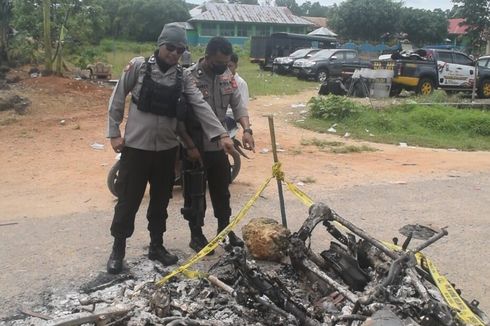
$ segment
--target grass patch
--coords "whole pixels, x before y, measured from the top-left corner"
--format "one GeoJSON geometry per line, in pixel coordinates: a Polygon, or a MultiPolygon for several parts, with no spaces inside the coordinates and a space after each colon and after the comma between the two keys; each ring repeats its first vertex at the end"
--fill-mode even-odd
{"type": "Polygon", "coordinates": [[[474,109],[468,109],[462,110],[441,105],[426,106],[418,104],[404,104],[381,110],[376,110],[356,104],[348,99],[331,96],[310,102],[310,117],[303,122],[296,124],[302,127],[322,132],[327,132],[328,128],[336,123],[337,134],[341,135],[346,132],[350,133],[352,137],[377,142],[397,144],[404,141],[410,145],[438,148],[454,148],[462,150],[490,150],[490,112],[474,109]],[[343,112],[347,106],[350,112],[341,116],[332,114],[332,112],[343,112]]]}
{"type": "MultiPolygon", "coordinates": [[[[252,97],[264,95],[285,95],[294,94],[308,89],[312,89],[319,85],[316,82],[304,81],[291,76],[271,75],[270,72],[260,70],[258,65],[250,62],[248,52],[239,48],[234,49],[239,55],[239,65],[238,72],[248,83],[250,95],[252,97]]],[[[138,43],[134,42],[104,39],[96,48],[88,49],[82,57],[74,58],[74,61],[79,62],[82,67],[84,64],[101,60],[110,64],[113,66],[113,78],[119,78],[124,68],[133,57],[140,56],[147,57],[153,53],[156,48],[155,43],[138,43]]],[[[192,47],[191,50],[193,61],[196,61],[204,55],[204,47],[192,47]]]]}
{"type": "Polygon", "coordinates": [[[373,152],[378,150],[374,148],[366,145],[357,146],[355,145],[346,145],[348,146],[335,147],[330,149],[331,152],[337,154],[360,153],[363,152],[373,152]]]}
{"type": "Polygon", "coordinates": [[[312,138],[310,139],[302,139],[301,141],[301,145],[308,146],[308,145],[312,145],[322,149],[326,147],[336,147],[344,145],[344,143],[343,142],[333,141],[329,141],[321,140],[317,138],[312,138]]]}

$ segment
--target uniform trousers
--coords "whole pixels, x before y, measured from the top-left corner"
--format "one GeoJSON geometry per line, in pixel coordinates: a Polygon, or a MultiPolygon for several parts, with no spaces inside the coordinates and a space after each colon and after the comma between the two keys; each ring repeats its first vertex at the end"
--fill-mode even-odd
{"type": "Polygon", "coordinates": [[[149,151],[126,147],[122,151],[119,172],[115,187],[118,194],[118,201],[115,207],[115,212],[111,228],[111,233],[114,238],[128,238],[133,234],[135,217],[140,205],[146,189],[148,181],[150,185],[150,202],[147,210],[148,230],[150,231],[151,243],[157,245],[162,244],[162,236],[166,229],[167,207],[172,194],[175,176],[174,168],[178,146],[169,150],[157,151],[149,151]]]}
{"type": "MultiPolygon", "coordinates": [[[[205,171],[205,177],[207,181],[207,188],[209,188],[209,192],[214,212],[214,216],[220,221],[228,222],[231,215],[230,198],[229,186],[231,179],[230,165],[227,154],[222,150],[220,151],[210,151],[204,152],[203,160],[205,171]]],[[[198,226],[203,226],[204,224],[203,216],[196,219],[196,216],[186,216],[184,213],[184,218],[189,221],[191,225],[198,226]]],[[[187,196],[184,199],[184,207],[192,207],[192,198],[187,196]]],[[[192,167],[194,163],[184,160],[183,169],[188,169],[192,167]]],[[[204,211],[206,208],[206,203],[204,200],[204,211]]]]}

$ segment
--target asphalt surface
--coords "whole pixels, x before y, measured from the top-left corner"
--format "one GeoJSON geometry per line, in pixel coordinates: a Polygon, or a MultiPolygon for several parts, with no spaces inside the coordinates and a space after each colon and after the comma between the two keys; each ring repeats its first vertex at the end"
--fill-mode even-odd
{"type": "MultiPolygon", "coordinates": [[[[487,265],[490,260],[490,221],[488,217],[490,204],[490,173],[479,173],[474,175],[400,184],[374,184],[333,189],[323,185],[313,184],[306,185],[303,189],[316,200],[325,202],[339,214],[379,239],[390,240],[394,235],[403,238],[397,231],[403,225],[413,223],[425,224],[434,227],[449,226],[449,236],[436,243],[426,251],[442,272],[463,291],[463,296],[469,300],[478,299],[484,311],[490,312],[490,270],[487,265]]],[[[0,324],[7,324],[4,318],[15,315],[20,307],[28,307],[34,310],[36,306],[46,304],[50,293],[61,293],[76,290],[83,284],[104,272],[112,241],[108,230],[112,217],[112,211],[87,211],[70,215],[52,216],[48,218],[32,218],[26,217],[10,221],[8,225],[0,225],[0,294],[0,324]]],[[[192,252],[187,245],[189,238],[187,226],[178,213],[181,203],[180,192],[177,188],[175,199],[170,205],[168,227],[165,245],[183,259],[190,257],[192,252]]],[[[146,253],[148,240],[144,213],[148,198],[146,197],[138,214],[136,232],[128,242],[127,260],[135,259],[146,253]]],[[[250,211],[248,218],[265,216],[280,219],[275,181],[269,187],[250,211]]],[[[289,228],[296,231],[307,216],[307,209],[289,193],[285,193],[289,228]]],[[[313,235],[313,248],[319,250],[328,246],[327,232],[318,228],[313,235]]],[[[235,213],[254,191],[234,193],[232,185],[233,208],[235,213]]],[[[205,231],[209,237],[215,233],[216,225],[215,219],[208,216],[205,231]]],[[[206,258],[210,264],[217,258],[206,258]]]]}

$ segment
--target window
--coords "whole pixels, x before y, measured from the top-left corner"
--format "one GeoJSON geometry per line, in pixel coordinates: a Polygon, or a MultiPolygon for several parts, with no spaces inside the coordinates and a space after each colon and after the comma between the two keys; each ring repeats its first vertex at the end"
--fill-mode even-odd
{"type": "Polygon", "coordinates": [[[438,60],[448,63],[453,63],[452,54],[449,52],[439,52],[438,55],[438,60]]]}
{"type": "Polygon", "coordinates": [[[234,25],[228,24],[224,24],[226,25],[220,25],[220,36],[235,36],[235,29],[234,25]]]}
{"type": "Polygon", "coordinates": [[[259,36],[269,36],[270,34],[270,30],[269,26],[263,25],[261,26],[256,26],[256,35],[259,36]]]}
{"type": "Polygon", "coordinates": [[[217,28],[217,24],[204,23],[203,25],[202,23],[202,28],[201,35],[206,36],[216,36],[218,35],[217,28]]]}
{"type": "Polygon", "coordinates": [[[246,25],[238,25],[237,30],[237,36],[246,37],[250,36],[252,34],[251,27],[246,25]]]}
{"type": "Polygon", "coordinates": [[[482,60],[478,60],[478,66],[483,68],[487,68],[488,67],[488,63],[489,59],[480,59],[482,60]]]}
{"type": "Polygon", "coordinates": [[[473,60],[472,60],[468,57],[462,54],[456,53],[453,54],[454,58],[454,62],[455,64],[466,65],[470,66],[473,65],[473,60]]]}
{"type": "Polygon", "coordinates": [[[346,59],[349,60],[356,59],[357,56],[355,52],[347,52],[345,53],[346,55],[346,59]]]}

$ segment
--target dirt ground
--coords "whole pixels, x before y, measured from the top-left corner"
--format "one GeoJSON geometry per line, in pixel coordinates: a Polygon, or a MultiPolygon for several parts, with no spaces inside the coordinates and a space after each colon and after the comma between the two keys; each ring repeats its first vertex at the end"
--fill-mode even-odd
{"type": "MultiPolygon", "coordinates": [[[[106,176],[116,157],[105,137],[107,102],[112,91],[109,87],[88,82],[52,77],[30,79],[26,77],[14,90],[33,101],[28,114],[19,117],[12,112],[0,112],[0,262],[0,318],[14,314],[20,306],[42,304],[45,292],[72,290],[104,270],[111,242],[108,230],[115,201],[106,186],[106,176]],[[93,149],[93,144],[104,144],[104,149],[93,149]]],[[[408,223],[421,223],[436,227],[449,226],[449,236],[427,250],[443,272],[462,289],[465,297],[479,300],[483,309],[490,311],[489,231],[490,181],[490,153],[430,149],[358,142],[332,134],[320,134],[294,127],[291,122],[302,117],[303,105],[316,91],[308,91],[296,95],[260,97],[251,101],[250,110],[257,150],[250,160],[244,160],[240,174],[231,188],[234,212],[238,211],[271,172],[272,158],[267,115],[273,113],[280,159],[287,178],[297,183],[316,200],[326,202],[336,211],[379,238],[388,240],[397,234],[398,228],[408,223]],[[313,146],[302,146],[300,140],[314,138],[353,144],[367,144],[379,151],[347,154],[335,154],[323,151],[313,146]]],[[[190,257],[187,227],[180,217],[181,193],[177,187],[169,209],[169,228],[165,244],[182,258],[190,257]]],[[[250,217],[263,216],[280,218],[275,181],[250,211],[250,217]]],[[[148,239],[145,223],[144,212],[147,202],[146,196],[137,218],[137,231],[130,241],[127,260],[144,254],[148,239]]],[[[286,199],[289,227],[296,230],[307,215],[306,209],[287,192],[286,199]]],[[[210,236],[214,234],[216,226],[212,213],[207,213],[206,233],[210,236]]],[[[316,232],[314,246],[321,249],[326,233],[316,232]]]]}

